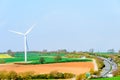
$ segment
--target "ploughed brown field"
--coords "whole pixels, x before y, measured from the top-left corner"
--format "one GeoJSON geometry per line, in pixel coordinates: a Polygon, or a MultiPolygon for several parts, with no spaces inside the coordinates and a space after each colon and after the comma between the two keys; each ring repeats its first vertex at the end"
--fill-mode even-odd
{"type": "Polygon", "coordinates": [[[48,64],[44,64],[40,65],[42,64],[38,65],[25,65],[11,64],[1,64],[0,67],[0,72],[2,70],[11,71],[15,71],[19,73],[19,72],[23,72],[32,71],[36,73],[42,73],[40,74],[47,73],[48,73],[52,71],[57,71],[65,73],[64,72],[70,73],[79,74],[87,72],[92,68],[94,68],[94,66],[93,62],[70,62],[68,63],[60,63],[48,64]]]}

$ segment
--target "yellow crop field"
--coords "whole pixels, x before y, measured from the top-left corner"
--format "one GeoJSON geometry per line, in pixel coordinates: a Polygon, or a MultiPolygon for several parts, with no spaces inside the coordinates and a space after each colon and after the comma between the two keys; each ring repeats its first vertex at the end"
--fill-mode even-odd
{"type": "Polygon", "coordinates": [[[12,58],[10,55],[6,54],[0,54],[0,58],[12,58]]]}

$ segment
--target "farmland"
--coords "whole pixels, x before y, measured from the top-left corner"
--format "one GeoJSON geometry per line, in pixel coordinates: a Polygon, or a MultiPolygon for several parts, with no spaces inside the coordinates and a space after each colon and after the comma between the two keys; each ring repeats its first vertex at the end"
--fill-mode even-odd
{"type": "Polygon", "coordinates": [[[0,54],[0,58],[12,58],[10,55],[6,54],[0,54]]]}
{"type": "MultiPolygon", "coordinates": [[[[59,61],[62,62],[86,62],[93,61],[91,59],[87,59],[73,58],[69,58],[63,57],[67,54],[62,53],[56,54],[58,53],[46,53],[42,54],[44,53],[32,52],[28,52],[28,56],[27,54],[28,58],[28,62],[31,62],[33,64],[39,64],[39,60],[41,56],[42,57],[45,59],[45,63],[55,63],[54,58],[54,57],[58,55],[61,56],[62,60],[59,61]]],[[[20,62],[23,62],[24,60],[24,53],[22,52],[18,52],[14,54],[16,55],[12,58],[10,57],[4,59],[2,58],[5,62],[6,63],[20,62]]],[[[5,55],[7,55],[6,53],[5,55]]]]}
{"type": "Polygon", "coordinates": [[[14,64],[0,65],[0,71],[3,70],[10,71],[14,71],[18,73],[23,72],[33,71],[34,72],[40,74],[38,73],[42,74],[45,73],[49,73],[53,71],[57,71],[65,73],[65,72],[70,73],[76,74],[77,75],[83,73],[90,72],[88,71],[92,68],[94,68],[94,64],[91,62],[70,62],[68,63],[60,63],[48,64],[44,64],[40,65],[42,64],[32,65],[22,65],[14,64]]]}
{"type": "MultiPolygon", "coordinates": [[[[28,52],[27,57],[28,61],[27,65],[24,65],[24,52],[16,52],[13,57],[3,58],[1,57],[0,61],[1,59],[5,64],[6,65],[1,65],[0,71],[3,70],[10,71],[14,71],[18,73],[23,72],[32,71],[38,74],[44,74],[49,73],[53,71],[57,71],[65,73],[65,72],[69,73],[73,73],[73,74],[77,75],[88,72],[91,70],[89,69],[94,69],[95,67],[92,60],[93,60],[93,57],[95,60],[95,56],[94,55],[90,55],[87,53],[69,53],[48,52],[43,53],[39,52],[28,52]],[[62,58],[58,61],[55,60],[55,57],[58,56],[62,58]],[[44,61],[42,64],[40,61],[41,58],[45,59],[44,60],[44,61]],[[11,63],[15,63],[16,64],[11,64],[11,63]],[[82,57],[84,58],[81,58],[82,57]]],[[[107,56],[109,55],[106,54],[98,53],[98,55],[107,56]]],[[[6,54],[4,55],[8,55],[8,56],[10,55],[6,54]]],[[[94,80],[93,78],[92,80],[94,80]]],[[[97,80],[99,80],[98,78],[97,80]]]]}
{"type": "Polygon", "coordinates": [[[7,65],[1,65],[0,68],[1,66],[0,70],[4,70],[11,71],[11,70],[16,72],[33,71],[36,73],[48,73],[52,71],[68,72],[69,73],[79,74],[87,72],[89,72],[90,69],[94,68],[94,63],[93,65],[92,59],[88,58],[83,59],[79,58],[69,58],[65,55],[68,55],[64,53],[49,53],[51,52],[47,53],[33,52],[28,52],[28,62],[31,62],[26,65],[10,64],[8,63],[15,63],[24,62],[24,53],[22,52],[18,52],[16,53],[15,54],[13,58],[7,58],[3,59],[6,64],[7,65]],[[62,59],[60,61],[56,62],[54,58],[59,55],[62,59]],[[39,60],[41,57],[44,58],[45,61],[44,64],[41,65],[41,62],[40,64],[39,60]]]}

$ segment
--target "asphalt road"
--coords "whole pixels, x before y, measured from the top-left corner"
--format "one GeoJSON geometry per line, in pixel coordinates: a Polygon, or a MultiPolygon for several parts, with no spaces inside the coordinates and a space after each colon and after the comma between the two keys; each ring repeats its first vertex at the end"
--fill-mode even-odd
{"type": "Polygon", "coordinates": [[[100,74],[100,77],[108,77],[108,75],[112,74],[113,71],[117,69],[117,65],[113,60],[101,57],[100,58],[104,60],[105,67],[103,68],[100,74]]]}

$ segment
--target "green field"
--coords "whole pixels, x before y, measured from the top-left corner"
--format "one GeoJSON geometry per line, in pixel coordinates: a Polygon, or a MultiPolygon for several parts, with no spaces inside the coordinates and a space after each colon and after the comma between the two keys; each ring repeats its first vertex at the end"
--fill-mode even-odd
{"type": "MultiPolygon", "coordinates": [[[[59,62],[80,62],[93,61],[91,59],[87,59],[73,58],[69,58],[63,57],[67,54],[61,53],[49,53],[51,52],[47,53],[43,53],[33,52],[28,52],[27,57],[28,61],[32,62],[34,64],[39,64],[39,60],[41,56],[42,57],[45,59],[45,63],[48,63],[46,64],[51,63],[55,63],[54,57],[58,55],[62,57],[62,60],[59,62]]],[[[15,53],[15,55],[13,58],[9,57],[4,59],[5,63],[19,62],[23,62],[24,60],[24,52],[19,52],[15,53]]]]}
{"type": "Polygon", "coordinates": [[[104,78],[92,79],[90,80],[120,80],[120,76],[116,77],[108,78],[104,78]]]}

